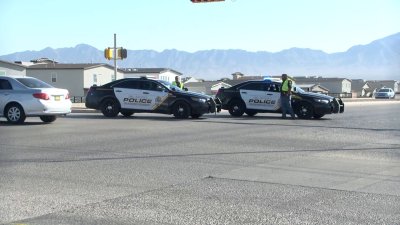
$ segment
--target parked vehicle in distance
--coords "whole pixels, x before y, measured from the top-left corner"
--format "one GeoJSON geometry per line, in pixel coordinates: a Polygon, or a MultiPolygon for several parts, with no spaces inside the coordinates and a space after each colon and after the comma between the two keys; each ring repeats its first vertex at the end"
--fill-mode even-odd
{"type": "MultiPolygon", "coordinates": [[[[274,113],[281,113],[280,92],[281,82],[269,80],[261,80],[247,81],[231,87],[219,89],[216,96],[221,102],[222,109],[229,110],[230,115],[237,117],[241,116],[245,113],[249,116],[253,116],[259,113],[263,113],[267,112],[274,113]]],[[[338,113],[344,113],[344,104],[340,98],[335,98],[327,95],[316,93],[307,92],[298,87],[294,86],[293,88],[291,101],[293,110],[299,118],[308,119],[313,118],[318,119],[327,114],[338,113]]]]}
{"type": "Polygon", "coordinates": [[[395,97],[395,92],[390,88],[384,87],[380,89],[375,93],[375,98],[381,98],[394,99],[395,97]]]}
{"type": "Polygon", "coordinates": [[[0,116],[6,117],[7,121],[13,124],[20,124],[24,122],[27,117],[39,117],[43,122],[50,123],[56,120],[57,116],[70,114],[72,105],[68,90],[56,88],[42,81],[32,77],[20,76],[0,76],[0,116]]]}
{"type": "Polygon", "coordinates": [[[177,118],[184,119],[189,117],[198,118],[207,113],[212,113],[216,112],[218,107],[213,98],[206,95],[184,91],[168,82],[161,80],[154,80],[143,77],[141,78],[127,78],[114,81],[101,86],[92,86],[87,93],[85,104],[87,108],[101,110],[104,116],[109,117],[115,117],[120,113],[124,116],[128,117],[136,113],[144,112],[168,114],[172,114],[177,118]]]}

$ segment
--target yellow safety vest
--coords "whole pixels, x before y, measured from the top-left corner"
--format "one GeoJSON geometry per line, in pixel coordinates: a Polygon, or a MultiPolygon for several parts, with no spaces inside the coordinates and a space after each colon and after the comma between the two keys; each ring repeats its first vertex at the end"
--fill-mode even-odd
{"type": "Polygon", "coordinates": [[[283,81],[281,90],[285,92],[288,92],[289,90],[289,80],[288,79],[284,81],[283,81]]]}
{"type": "MultiPolygon", "coordinates": [[[[179,88],[183,89],[183,82],[180,82],[180,84],[179,88]]],[[[177,81],[173,81],[172,84],[176,86],[178,86],[176,82],[177,81]]]]}

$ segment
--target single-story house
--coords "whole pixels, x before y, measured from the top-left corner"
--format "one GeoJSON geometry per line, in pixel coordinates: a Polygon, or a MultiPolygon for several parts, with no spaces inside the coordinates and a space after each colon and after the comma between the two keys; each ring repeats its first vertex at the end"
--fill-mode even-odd
{"type": "Polygon", "coordinates": [[[372,93],[373,93],[383,87],[387,87],[393,89],[394,92],[400,92],[399,86],[400,84],[400,82],[395,80],[369,80],[367,81],[370,87],[368,91],[372,93]]]}
{"type": "Polygon", "coordinates": [[[68,89],[71,96],[82,97],[86,95],[87,91],[91,86],[95,85],[99,86],[117,79],[121,79],[124,75],[121,70],[117,70],[117,76],[114,76],[114,67],[107,64],[98,63],[92,64],[70,64],[50,63],[45,64],[37,64],[27,67],[26,75],[37,78],[55,87],[68,89]]]}
{"type": "Polygon", "coordinates": [[[329,94],[351,94],[351,80],[350,80],[346,78],[332,78],[312,77],[294,77],[295,81],[297,85],[304,84],[316,84],[320,85],[329,90],[329,94]]]}
{"type": "Polygon", "coordinates": [[[351,84],[352,89],[352,93],[353,97],[370,97],[368,93],[370,88],[370,86],[368,82],[362,79],[355,79],[351,80],[352,84],[351,84]]]}
{"type": "Polygon", "coordinates": [[[26,72],[27,66],[20,64],[6,61],[0,60],[0,76],[16,75],[21,76],[26,76],[26,72]]]}

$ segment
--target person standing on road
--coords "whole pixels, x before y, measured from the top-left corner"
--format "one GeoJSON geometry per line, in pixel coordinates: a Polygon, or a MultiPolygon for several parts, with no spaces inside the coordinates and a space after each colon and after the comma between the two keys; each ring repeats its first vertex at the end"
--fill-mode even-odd
{"type": "Polygon", "coordinates": [[[172,82],[172,85],[174,85],[180,88],[180,89],[184,90],[184,88],[183,83],[179,81],[179,77],[177,76],[175,76],[175,81],[172,82]]]}
{"type": "Polygon", "coordinates": [[[292,82],[287,78],[287,74],[282,74],[281,80],[282,78],[281,93],[281,99],[280,97],[281,102],[282,118],[284,119],[286,118],[286,114],[289,113],[290,114],[292,119],[295,119],[295,116],[293,110],[291,106],[291,96],[292,82]]]}

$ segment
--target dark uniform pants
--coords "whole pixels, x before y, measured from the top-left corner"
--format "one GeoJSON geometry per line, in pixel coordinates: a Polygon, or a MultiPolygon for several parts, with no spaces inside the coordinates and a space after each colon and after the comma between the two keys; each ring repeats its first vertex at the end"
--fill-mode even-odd
{"type": "Polygon", "coordinates": [[[296,118],[295,117],[293,110],[291,106],[291,96],[289,95],[281,95],[281,104],[282,114],[282,118],[286,118],[286,114],[288,113],[290,114],[292,118],[296,118]]]}

